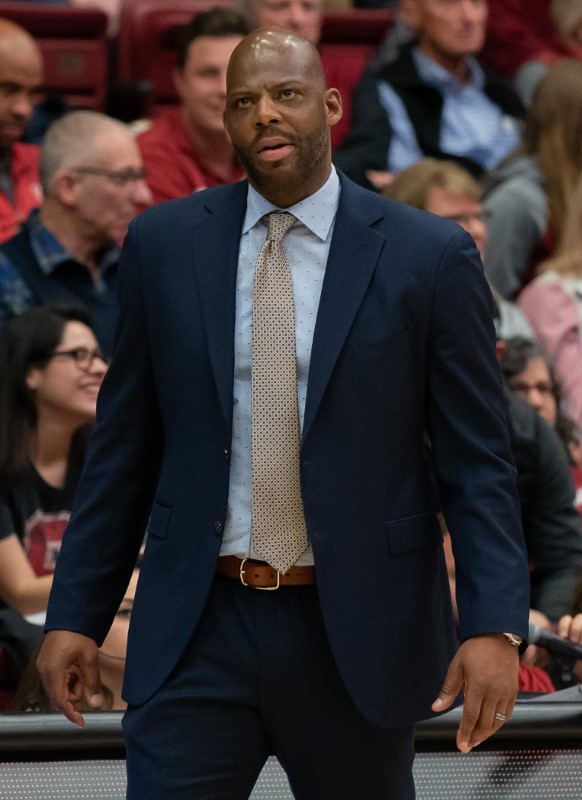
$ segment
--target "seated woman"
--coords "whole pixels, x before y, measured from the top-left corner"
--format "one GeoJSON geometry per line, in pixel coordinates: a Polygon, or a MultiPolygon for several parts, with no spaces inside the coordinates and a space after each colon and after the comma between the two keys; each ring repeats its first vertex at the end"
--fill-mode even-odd
{"type": "Polygon", "coordinates": [[[564,408],[562,389],[550,357],[540,345],[522,337],[516,337],[506,340],[504,349],[500,359],[500,366],[508,388],[536,409],[539,414],[554,428],[563,443],[572,467],[582,467],[581,434],[578,426],[566,412],[564,408]]]}
{"type": "Polygon", "coordinates": [[[84,453],[87,425],[95,420],[97,394],[106,370],[106,365],[86,315],[76,310],[40,307],[14,318],[0,336],[0,601],[25,615],[45,610],[52,581],[52,576],[64,529],[67,523],[84,453]]]}
{"type": "Polygon", "coordinates": [[[542,265],[540,275],[523,290],[519,298],[519,306],[527,317],[538,339],[554,359],[556,370],[566,393],[570,414],[582,428],[582,326],[581,322],[582,306],[582,179],[581,175],[570,201],[558,250],[555,256],[542,265]]]}

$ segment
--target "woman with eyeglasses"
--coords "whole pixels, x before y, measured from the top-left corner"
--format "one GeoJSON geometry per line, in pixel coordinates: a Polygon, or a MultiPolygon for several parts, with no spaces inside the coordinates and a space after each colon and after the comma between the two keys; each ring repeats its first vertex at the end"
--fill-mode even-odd
{"type": "Polygon", "coordinates": [[[89,425],[95,419],[97,395],[107,367],[85,313],[77,310],[48,307],[38,307],[12,319],[0,336],[0,601],[24,615],[45,611],[52,582],[52,575],[82,464],[89,425]]]}

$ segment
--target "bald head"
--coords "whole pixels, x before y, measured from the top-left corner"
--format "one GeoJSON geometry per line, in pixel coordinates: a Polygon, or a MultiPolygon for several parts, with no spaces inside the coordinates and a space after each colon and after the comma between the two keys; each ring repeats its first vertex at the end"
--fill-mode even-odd
{"type": "Polygon", "coordinates": [[[231,55],[227,75],[227,91],[229,85],[237,82],[239,78],[255,66],[259,66],[267,60],[283,62],[288,60],[291,69],[303,69],[310,79],[315,81],[322,91],[326,89],[326,80],[318,50],[313,43],[303,36],[287,29],[275,26],[258,29],[245,37],[237,46],[231,55]]]}
{"type": "Polygon", "coordinates": [[[227,134],[254,187],[269,200],[280,207],[288,207],[318,190],[329,177],[331,166],[331,152],[329,127],[341,119],[341,99],[336,89],[328,89],[317,49],[309,40],[286,29],[275,27],[256,30],[241,41],[232,53],[227,74],[227,102],[224,120],[227,134]]]}
{"type": "Polygon", "coordinates": [[[25,127],[32,114],[37,91],[43,81],[43,62],[39,47],[27,31],[9,20],[0,19],[0,148],[5,150],[21,137],[25,127]]]}

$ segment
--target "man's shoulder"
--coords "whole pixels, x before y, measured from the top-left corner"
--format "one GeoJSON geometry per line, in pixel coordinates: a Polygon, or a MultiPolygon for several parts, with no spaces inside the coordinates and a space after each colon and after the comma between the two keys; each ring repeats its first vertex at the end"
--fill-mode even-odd
{"type": "Polygon", "coordinates": [[[420,245],[423,240],[433,245],[439,242],[445,244],[461,232],[459,226],[451,221],[384,196],[360,186],[340,173],[342,192],[339,202],[344,204],[350,213],[371,225],[380,232],[401,235],[408,237],[412,236],[420,245]]]}

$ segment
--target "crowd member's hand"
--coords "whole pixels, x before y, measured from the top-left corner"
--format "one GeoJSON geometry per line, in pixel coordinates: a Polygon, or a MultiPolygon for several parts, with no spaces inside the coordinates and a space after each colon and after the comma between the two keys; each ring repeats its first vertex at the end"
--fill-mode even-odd
{"type": "Polygon", "coordinates": [[[512,715],[518,689],[519,651],[501,634],[489,634],[468,639],[461,645],[450,666],[440,693],[432,707],[434,711],[445,711],[450,707],[460,690],[464,689],[464,703],[462,717],[457,734],[457,746],[460,751],[466,753],[497,731],[512,715]]]}
{"type": "Polygon", "coordinates": [[[386,193],[393,181],[393,175],[391,172],[379,170],[366,170],[366,176],[375,189],[376,189],[382,193],[386,193]]]}
{"type": "MultiPolygon", "coordinates": [[[[521,658],[523,664],[527,666],[534,666],[544,669],[548,666],[549,658],[547,651],[534,644],[529,644],[521,658]]],[[[552,631],[553,627],[548,617],[541,612],[535,609],[530,609],[529,620],[539,628],[543,630],[547,630],[552,631]]]]}
{"type": "Polygon", "coordinates": [[[559,620],[558,627],[558,635],[564,638],[566,638],[577,644],[582,644],[582,614],[578,614],[574,616],[570,615],[565,615],[559,620]]]}
{"type": "Polygon", "coordinates": [[[79,708],[88,707],[95,710],[101,707],[102,701],[98,649],[95,641],[81,634],[67,631],[49,631],[46,636],[37,660],[37,667],[51,706],[80,728],[86,724],[79,708]]]}

